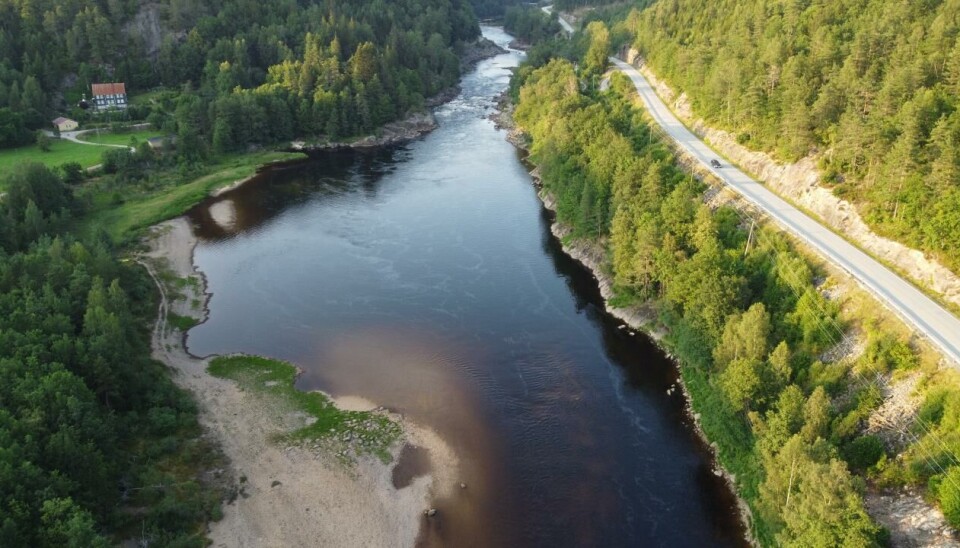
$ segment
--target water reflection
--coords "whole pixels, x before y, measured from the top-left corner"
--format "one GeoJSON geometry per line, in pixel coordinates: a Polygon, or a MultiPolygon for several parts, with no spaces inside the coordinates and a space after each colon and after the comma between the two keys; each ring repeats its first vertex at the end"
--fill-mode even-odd
{"type": "MultiPolygon", "coordinates": [[[[680,399],[665,393],[677,378],[671,363],[645,337],[632,335],[601,311],[598,290],[590,275],[561,252],[517,153],[485,117],[520,56],[509,54],[483,63],[463,81],[463,95],[437,112],[442,127],[424,139],[399,148],[366,153],[334,153],[286,170],[268,170],[253,183],[197,208],[190,216],[202,241],[195,256],[213,291],[208,322],[190,331],[188,345],[193,353],[251,352],[286,359],[302,366],[301,388],[322,388],[336,395],[359,395],[405,414],[439,432],[459,454],[469,489],[443,504],[440,525],[422,532],[425,546],[692,546],[741,544],[742,537],[729,494],[710,470],[709,458],[687,424],[680,399]]],[[[499,42],[510,38],[487,28],[499,42]]]]}

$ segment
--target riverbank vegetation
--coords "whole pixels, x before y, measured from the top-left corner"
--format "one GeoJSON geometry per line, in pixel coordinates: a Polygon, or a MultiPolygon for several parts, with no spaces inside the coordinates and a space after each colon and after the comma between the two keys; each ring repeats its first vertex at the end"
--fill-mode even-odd
{"type": "Polygon", "coordinates": [[[756,150],[769,151],[787,162],[815,153],[826,182],[836,194],[857,203],[866,221],[880,233],[932,254],[955,270],[960,269],[960,170],[960,40],[956,6],[949,2],[888,2],[883,0],[792,3],[675,0],[632,12],[621,24],[636,47],[659,76],[690,98],[694,111],[715,126],[731,131],[741,143],[756,150]]]}
{"type": "MultiPolygon", "coordinates": [[[[150,358],[149,327],[157,309],[154,288],[146,272],[121,257],[147,226],[182,213],[215,190],[253,175],[260,164],[303,156],[273,152],[262,146],[299,136],[344,137],[375,131],[382,124],[423,108],[427,97],[456,84],[460,69],[457,54],[480,35],[477,22],[464,0],[425,0],[306,3],[171,2],[93,4],[68,0],[42,0],[28,4],[0,0],[0,148],[24,143],[56,112],[68,110],[95,81],[125,81],[133,99],[122,115],[94,115],[74,109],[74,117],[92,124],[118,119],[150,122],[150,134],[172,137],[157,151],[139,139],[135,152],[53,141],[51,153],[33,149],[44,165],[11,151],[0,184],[0,340],[0,544],[15,546],[108,546],[130,540],[154,546],[206,546],[205,523],[220,518],[220,503],[233,488],[218,449],[202,435],[193,398],[174,385],[163,366],[150,358]],[[135,93],[162,84],[163,88],[138,98],[135,93]],[[58,148],[80,151],[82,158],[59,153],[58,148]],[[101,162],[95,175],[82,168],[101,162]]],[[[320,395],[298,395],[286,370],[275,369],[269,380],[318,420],[299,434],[308,439],[341,433],[359,436],[351,445],[381,456],[399,434],[399,427],[378,415],[336,413],[320,395]]]]}
{"type": "Polygon", "coordinates": [[[469,0],[477,17],[486,20],[497,20],[504,16],[505,12],[509,7],[523,3],[519,0],[469,0]]]}
{"type": "MultiPolygon", "coordinates": [[[[753,222],[733,206],[705,204],[706,186],[686,173],[631,100],[635,93],[627,78],[614,73],[610,93],[596,92],[596,68],[585,58],[579,73],[569,61],[558,59],[519,70],[515,82],[516,120],[531,140],[530,159],[539,166],[544,190],[555,198],[558,221],[570,226],[574,237],[600,240],[607,248],[619,307],[652,302],[667,333],[664,343],[677,358],[697,416],[708,439],[716,444],[719,461],[736,479],[737,490],[751,508],[755,535],[763,545],[821,546],[883,544],[886,533],[867,516],[862,499],[865,479],[879,486],[930,486],[929,494],[955,521],[960,430],[955,407],[960,385],[955,376],[921,361],[906,340],[886,331],[857,324],[865,351],[854,352],[846,333],[858,319],[845,317],[822,285],[823,273],[778,232],[753,222]],[[917,420],[904,422],[904,444],[888,443],[865,431],[866,423],[884,401],[884,390],[891,381],[920,374],[924,399],[917,420]]],[[[587,33],[586,53],[608,38],[598,26],[587,33]]]]}
{"type": "Polygon", "coordinates": [[[133,242],[149,227],[164,220],[181,215],[215,191],[254,176],[259,168],[267,164],[306,158],[303,154],[266,151],[242,154],[224,154],[213,157],[201,164],[179,166],[145,146],[140,146],[134,155],[123,149],[107,152],[104,161],[105,176],[98,177],[79,187],[76,194],[84,209],[84,215],[76,221],[77,233],[90,237],[105,236],[117,244],[128,244],[133,242]]]}
{"type": "Polygon", "coordinates": [[[529,44],[539,43],[558,34],[562,30],[555,17],[544,12],[538,7],[525,5],[523,6],[512,6],[506,9],[504,17],[504,29],[519,40],[529,44]]]}
{"type": "Polygon", "coordinates": [[[297,389],[294,384],[297,376],[296,367],[288,363],[256,356],[236,355],[217,357],[209,363],[208,370],[214,376],[234,380],[244,389],[269,400],[272,408],[281,414],[300,413],[309,418],[306,425],[284,435],[290,441],[321,441],[328,443],[349,445],[359,454],[374,454],[386,463],[391,460],[390,447],[400,439],[401,429],[399,425],[383,414],[364,411],[347,411],[337,408],[326,395],[315,391],[307,392],[297,389]]]}
{"type": "Polygon", "coordinates": [[[10,176],[8,193],[0,205],[0,448],[0,539],[9,546],[108,546],[126,538],[147,539],[158,545],[204,546],[203,522],[218,517],[222,486],[200,472],[224,465],[215,447],[202,436],[193,400],[173,384],[164,368],[150,358],[147,320],[155,314],[153,286],[143,271],[117,260],[109,243],[94,241],[84,243],[65,233],[73,217],[82,214],[82,207],[57,174],[38,164],[23,166],[10,176]]]}

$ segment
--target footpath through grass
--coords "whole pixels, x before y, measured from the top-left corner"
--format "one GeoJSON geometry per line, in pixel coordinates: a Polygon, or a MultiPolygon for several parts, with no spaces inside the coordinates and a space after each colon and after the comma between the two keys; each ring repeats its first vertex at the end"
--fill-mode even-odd
{"type": "Polygon", "coordinates": [[[243,389],[268,399],[283,412],[301,412],[312,418],[312,423],[281,436],[281,440],[290,441],[313,440],[329,440],[337,444],[347,445],[357,454],[372,454],[377,456],[385,463],[391,460],[390,446],[400,438],[401,427],[384,415],[371,412],[345,411],[336,407],[327,396],[319,392],[305,392],[297,389],[294,384],[297,375],[296,368],[289,363],[256,356],[236,355],[216,358],[208,365],[208,371],[215,376],[236,381],[243,389]]]}
{"type": "Polygon", "coordinates": [[[117,132],[101,131],[99,134],[94,130],[88,133],[81,134],[78,138],[83,141],[98,144],[130,146],[131,139],[135,139],[137,143],[141,143],[151,138],[158,137],[162,137],[161,133],[155,130],[144,130],[124,132],[117,132]]]}
{"type": "Polygon", "coordinates": [[[259,152],[261,153],[224,156],[205,165],[203,170],[207,173],[180,184],[178,174],[174,172],[160,174],[159,179],[146,183],[131,183],[118,188],[104,188],[92,182],[85,193],[93,206],[81,222],[80,233],[89,235],[103,230],[116,242],[131,242],[145,229],[155,224],[182,214],[210,195],[212,191],[253,176],[263,164],[304,158],[303,154],[279,152],[259,152]]]}

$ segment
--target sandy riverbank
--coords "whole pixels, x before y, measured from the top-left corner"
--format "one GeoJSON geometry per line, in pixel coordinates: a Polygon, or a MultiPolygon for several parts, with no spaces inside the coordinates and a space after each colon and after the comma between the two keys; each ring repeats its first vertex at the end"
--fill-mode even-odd
{"type": "MultiPolygon", "coordinates": [[[[237,547],[326,546],[413,546],[431,501],[448,496],[459,483],[457,458],[447,444],[432,431],[393,415],[403,428],[405,441],[394,448],[394,461],[387,465],[372,457],[359,457],[352,465],[329,449],[317,444],[286,446],[273,441],[275,434],[304,426],[303,415],[279,413],[262,397],[242,391],[234,382],[209,375],[206,370],[208,359],[197,359],[186,352],[182,333],[166,322],[169,313],[205,320],[207,299],[205,279],[193,264],[193,251],[197,242],[186,219],[182,217],[155,226],[148,242],[150,248],[141,261],[157,282],[163,297],[153,335],[153,355],[175,370],[174,381],[192,393],[198,402],[201,423],[218,441],[229,460],[241,494],[231,503],[224,503],[223,519],[210,525],[209,534],[214,546],[237,547]],[[427,449],[432,471],[400,489],[393,488],[392,471],[404,443],[427,449]],[[170,281],[187,279],[187,283],[170,281]]],[[[373,410],[377,404],[358,398],[343,398],[336,403],[346,410],[373,410]]]]}

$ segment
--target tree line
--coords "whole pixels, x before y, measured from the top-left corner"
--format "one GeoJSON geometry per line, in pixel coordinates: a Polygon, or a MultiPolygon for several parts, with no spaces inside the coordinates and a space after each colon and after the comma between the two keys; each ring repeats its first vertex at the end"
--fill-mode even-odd
{"type": "Polygon", "coordinates": [[[507,9],[511,6],[523,3],[521,0],[470,0],[477,16],[482,19],[496,19],[502,17],[507,9]]]}
{"type": "MultiPolygon", "coordinates": [[[[83,2],[76,0],[0,0],[0,146],[14,146],[30,138],[30,130],[45,126],[53,113],[71,109],[95,81],[124,81],[131,94],[159,86],[185,91],[176,131],[196,132],[205,148],[232,150],[296,136],[340,138],[366,132],[422,106],[424,99],[455,83],[459,75],[458,51],[480,34],[471,6],[465,0],[331,1],[253,3],[241,0],[196,1],[190,0],[163,0],[145,5],[135,1],[83,2]],[[161,37],[144,38],[153,21],[158,21],[161,37]]],[[[85,114],[73,108],[75,118],[85,114]]],[[[160,110],[155,117],[171,114],[160,110]]]]}
{"type": "Polygon", "coordinates": [[[548,15],[538,7],[532,6],[512,6],[506,9],[504,16],[504,27],[507,32],[526,43],[539,43],[557,34],[562,30],[555,16],[548,15]]]}
{"type": "MultiPolygon", "coordinates": [[[[515,119],[531,139],[530,156],[540,169],[545,190],[556,198],[558,220],[573,228],[575,237],[599,239],[607,247],[617,295],[615,306],[653,302],[668,333],[665,343],[681,362],[681,371],[708,438],[718,446],[720,462],[737,477],[738,490],[753,510],[756,534],[764,545],[806,546],[873,545],[886,543],[886,531],[870,520],[863,505],[864,477],[884,486],[928,484],[954,524],[960,524],[959,466],[952,466],[950,449],[938,449],[931,460],[929,448],[936,441],[958,449],[960,436],[955,413],[960,397],[955,379],[943,384],[943,391],[925,395],[926,432],[917,431],[920,441],[909,445],[900,461],[881,438],[863,433],[864,422],[883,400],[878,384],[863,379],[918,370],[918,357],[904,341],[879,329],[866,326],[866,351],[859,358],[828,362],[823,355],[841,340],[839,306],[817,289],[817,271],[776,231],[749,223],[731,206],[710,207],[704,201],[705,186],[680,169],[670,148],[656,135],[630,100],[636,94],[627,78],[614,73],[610,93],[596,92],[596,68],[582,57],[579,71],[567,60],[553,59],[517,72],[515,119]]],[[[605,41],[600,22],[587,33],[586,53],[605,41]]]]}
{"type": "Polygon", "coordinates": [[[819,160],[825,183],[832,186],[835,193],[858,204],[867,222],[878,232],[935,255],[954,269],[960,268],[960,21],[957,2],[937,0],[926,2],[871,0],[792,2],[776,0],[664,0],[644,10],[635,10],[620,24],[655,71],[678,90],[689,95],[696,113],[715,125],[733,132],[741,143],[791,161],[814,153],[819,160]]]}
{"type": "MultiPolygon", "coordinates": [[[[81,238],[73,232],[93,207],[102,208],[108,193],[74,194],[85,173],[77,163],[54,170],[26,163],[4,177],[5,194],[0,205],[0,546],[109,546],[131,538],[156,546],[205,546],[204,523],[220,516],[220,503],[229,489],[201,472],[224,466],[216,448],[203,439],[193,399],[173,384],[167,371],[150,357],[148,323],[156,314],[154,284],[140,267],[119,259],[121,253],[105,235],[81,238]]],[[[113,203],[121,203],[132,182],[151,188],[168,184],[176,177],[156,174],[179,164],[184,180],[206,156],[302,136],[340,138],[366,132],[422,106],[426,98],[456,83],[460,69],[457,53],[480,32],[470,6],[462,0],[251,2],[243,0],[162,0],[144,5],[137,1],[0,0],[0,146],[12,146],[26,139],[57,110],[69,108],[94,81],[125,81],[131,93],[163,84],[146,105],[132,104],[125,117],[145,120],[176,139],[176,154],[157,154],[142,142],[134,153],[114,148],[105,152],[100,187],[114,190],[113,203]],[[144,37],[152,17],[159,17],[163,39],[155,44],[144,37]]]]}
{"type": "Polygon", "coordinates": [[[38,164],[26,164],[7,176],[8,191],[0,205],[0,546],[108,546],[132,537],[160,546],[205,546],[202,524],[218,515],[223,489],[200,479],[198,469],[218,463],[218,452],[202,439],[192,398],[173,384],[166,369],[151,359],[146,319],[155,315],[154,287],[141,268],[118,262],[115,249],[103,241],[81,242],[69,234],[70,222],[84,211],[60,175],[38,164]]]}

